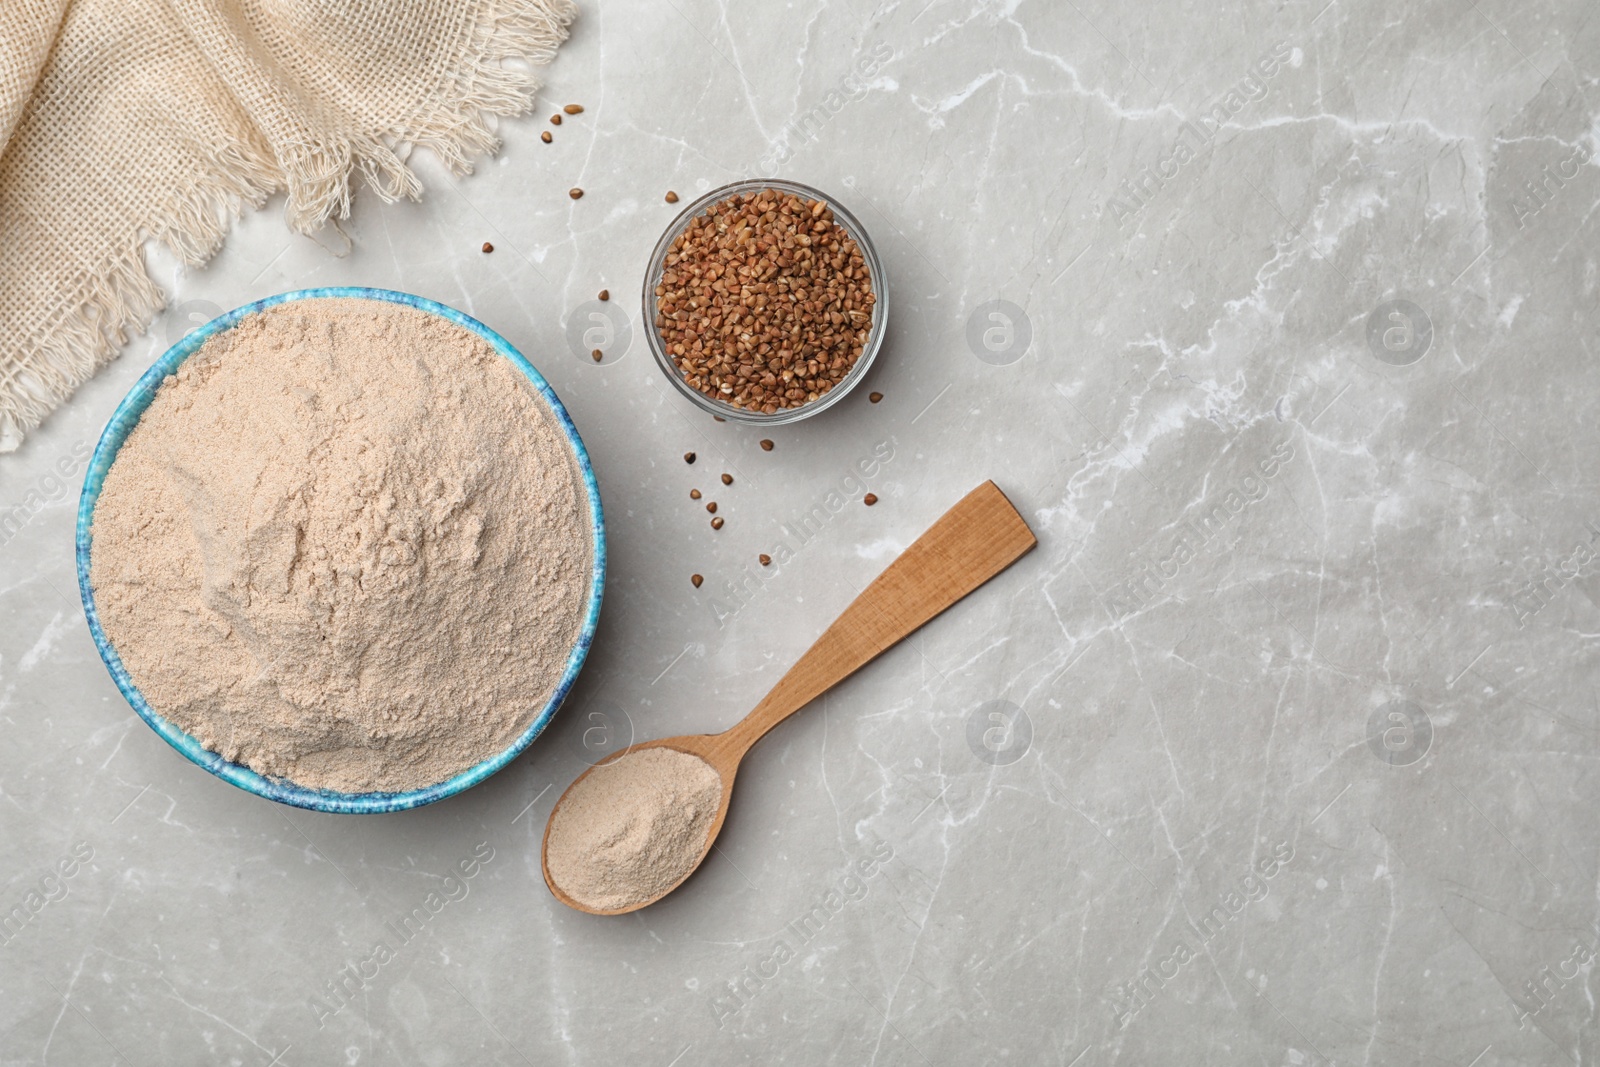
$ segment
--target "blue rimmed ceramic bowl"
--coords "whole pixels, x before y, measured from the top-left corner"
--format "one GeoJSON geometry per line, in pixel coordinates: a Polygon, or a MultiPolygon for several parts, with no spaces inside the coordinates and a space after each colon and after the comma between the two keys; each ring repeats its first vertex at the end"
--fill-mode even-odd
{"type": "Polygon", "coordinates": [[[415,808],[451,796],[483,781],[513,760],[544,730],[571,689],[590,649],[600,613],[606,562],[606,540],[599,492],[588,453],[567,411],[544,377],[505,338],[468,315],[423,297],[387,290],[356,287],[335,287],[295,291],[266,298],[226,313],[183,337],[149,369],[120,404],[102,434],[88,469],[76,520],[76,563],[81,598],[93,639],[116,685],[142,719],[174,748],[200,767],[240,788],[272,800],[304,808],[333,813],[381,813],[415,808]],[[122,445],[156,395],[164,379],[214,335],[231,328],[251,314],[288,302],[318,298],[353,298],[383,301],[411,307],[447,320],[480,336],[525,375],[556,417],[581,471],[588,502],[593,541],[593,570],[585,618],[558,686],[526,730],[506,750],[443,782],[414,791],[349,794],[303,787],[286,780],[269,778],[203,747],[195,738],[159,714],[146,702],[101,626],[90,581],[93,512],[106,475],[122,445]]]}

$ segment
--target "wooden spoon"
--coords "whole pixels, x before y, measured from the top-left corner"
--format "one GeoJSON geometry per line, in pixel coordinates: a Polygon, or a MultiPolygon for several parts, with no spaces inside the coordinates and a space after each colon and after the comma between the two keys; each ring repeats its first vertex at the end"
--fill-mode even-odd
{"type": "Polygon", "coordinates": [[[641,743],[620,751],[581,774],[555,804],[545,832],[541,855],[545,881],[556,898],[574,909],[597,915],[626,914],[655,902],[677,887],[705,860],[725,820],[738,767],[747,751],[773,727],[989,580],[1037,544],[1024,520],[992,481],[986,481],[956,504],[906,550],[858,596],[744,719],[722,734],[678,736],[641,743]],[[684,877],[650,900],[610,911],[591,908],[571,898],[551,877],[548,861],[550,826],[574,787],[591,773],[637,750],[663,746],[700,757],[719,773],[722,785],[720,806],[700,856],[684,877]]]}

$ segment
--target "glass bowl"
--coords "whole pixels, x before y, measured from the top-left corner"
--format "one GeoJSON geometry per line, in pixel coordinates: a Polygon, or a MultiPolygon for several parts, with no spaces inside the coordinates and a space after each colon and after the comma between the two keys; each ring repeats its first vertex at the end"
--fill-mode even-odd
{"type": "Polygon", "coordinates": [[[329,813],[380,813],[420,807],[460,792],[488,778],[520,754],[544,730],[571,689],[589,651],[598,622],[606,567],[606,537],[599,492],[589,456],[567,411],[542,375],[506,339],[468,315],[426,298],[394,291],[357,287],[334,287],[295,291],[266,298],[231,311],[188,333],[151,366],[119,405],[102,434],[88,468],[76,518],[76,564],[80,594],[92,637],[112,679],[138,715],[159,735],[193,763],[241,789],[281,803],[329,813]],[[584,487],[593,542],[592,575],[584,619],[556,688],[525,730],[505,750],[444,781],[405,792],[344,793],[305,787],[284,779],[266,777],[246,766],[225,759],[162,715],[146,701],[101,625],[90,580],[93,511],[105,478],[119,450],[153,400],[164,379],[214,335],[232,328],[249,315],[287,302],[320,298],[373,299],[406,306],[443,318],[478,335],[526,377],[552,413],[569,446],[584,487]]]}
{"type": "Polygon", "coordinates": [[[657,366],[677,390],[699,408],[729,421],[766,426],[786,425],[818,413],[838,403],[865,377],[883,342],[888,313],[888,294],[885,272],[868,233],[856,217],[835,198],[815,188],[795,182],[776,179],[754,179],[735,182],[710,191],[688,204],[667,228],[653,250],[644,279],[642,291],[642,317],[648,342],[657,366]],[[868,338],[852,369],[832,388],[816,400],[767,414],[743,408],[706,394],[689,384],[667,351],[656,325],[656,288],[662,276],[666,255],[679,235],[711,205],[735,195],[756,192],[772,189],[828,204],[836,221],[860,247],[875,299],[868,338]]]}

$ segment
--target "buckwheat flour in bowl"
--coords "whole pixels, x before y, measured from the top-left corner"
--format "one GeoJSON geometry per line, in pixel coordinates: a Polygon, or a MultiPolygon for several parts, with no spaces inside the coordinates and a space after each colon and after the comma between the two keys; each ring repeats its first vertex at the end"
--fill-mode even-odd
{"type": "Polygon", "coordinates": [[[106,432],[80,508],[80,575],[90,620],[112,672],[137,709],[187,755],[230,780],[280,800],[328,810],[388,810],[427,802],[476,782],[509,761],[548,721],[582,663],[597,615],[603,564],[603,529],[582,444],[547,384],[501,338],[457,312],[404,294],[361,290],[358,297],[293,294],[234,312],[160,380],[140,384],[106,432]],[[348,794],[384,794],[369,806],[348,794]]]}

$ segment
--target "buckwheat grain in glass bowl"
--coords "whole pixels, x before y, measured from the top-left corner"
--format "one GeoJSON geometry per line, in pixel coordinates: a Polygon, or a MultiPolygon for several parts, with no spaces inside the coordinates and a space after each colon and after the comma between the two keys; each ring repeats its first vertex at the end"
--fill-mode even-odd
{"type": "Polygon", "coordinates": [[[690,203],[669,226],[654,249],[643,285],[643,317],[652,354],[672,384],[695,405],[727,420],[766,425],[785,425],[833,406],[865,376],[882,343],[887,317],[887,293],[883,268],[864,226],[836,200],[808,185],[774,179],[742,181],[718,188],[690,203]]]}

